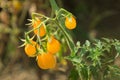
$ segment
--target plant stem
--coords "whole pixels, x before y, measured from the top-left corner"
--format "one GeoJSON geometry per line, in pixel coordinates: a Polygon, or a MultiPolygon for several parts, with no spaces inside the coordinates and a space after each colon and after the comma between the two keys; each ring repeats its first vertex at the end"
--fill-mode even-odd
{"type": "Polygon", "coordinates": [[[36,14],[36,16],[40,16],[45,18],[48,19],[48,17],[44,16],[46,15],[36,13],[32,13],[32,17],[34,18],[36,14]]]}
{"type": "Polygon", "coordinates": [[[72,40],[66,32],[59,23],[58,20],[55,21],[56,23],[63,33],[65,37],[69,48],[72,54],[70,55],[74,56],[75,54],[74,53],[74,49],[72,48],[75,48],[74,42],[72,40]]]}
{"type": "MultiPolygon", "coordinates": [[[[56,19],[54,19],[58,21],[55,21],[55,22],[59,27],[64,34],[65,37],[68,45],[70,49],[71,53],[71,57],[72,56],[76,55],[73,53],[75,52],[73,48],[75,48],[74,42],[72,40],[67,33],[62,27],[59,23],[59,21],[56,19]]],[[[59,8],[56,3],[55,0],[50,0],[50,2],[52,9],[52,13],[53,11],[56,15],[59,10],[59,8]]],[[[66,12],[64,9],[63,10],[66,12]]]]}
{"type": "Polygon", "coordinates": [[[59,8],[56,3],[55,0],[50,0],[51,8],[52,6],[52,11],[56,13],[56,11],[60,10],[59,9],[59,8]]]}

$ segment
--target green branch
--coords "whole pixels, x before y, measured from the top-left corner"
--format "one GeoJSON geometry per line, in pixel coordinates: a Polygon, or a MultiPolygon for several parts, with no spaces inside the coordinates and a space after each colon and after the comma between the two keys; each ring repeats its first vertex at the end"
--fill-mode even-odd
{"type": "Polygon", "coordinates": [[[55,0],[50,0],[51,8],[52,6],[52,11],[56,13],[59,9],[59,8],[56,3],[55,0]]]}

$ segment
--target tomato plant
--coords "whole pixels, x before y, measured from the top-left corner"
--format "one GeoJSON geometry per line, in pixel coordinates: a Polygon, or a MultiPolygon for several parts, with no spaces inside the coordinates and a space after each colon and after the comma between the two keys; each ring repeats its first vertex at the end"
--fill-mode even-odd
{"type": "MultiPolygon", "coordinates": [[[[109,38],[96,39],[92,41],[86,40],[86,42],[82,45],[81,46],[80,41],[74,42],[68,30],[70,29],[71,30],[77,27],[76,19],[72,13],[62,8],[59,8],[56,3],[55,0],[50,0],[50,3],[52,7],[52,13],[54,16],[49,17],[39,13],[34,13],[31,15],[32,17],[31,21],[29,25],[34,27],[32,29],[25,33],[25,40],[22,41],[30,41],[31,39],[29,35],[29,34],[34,32],[33,36],[35,37],[36,41],[36,42],[40,47],[38,50],[37,47],[34,49],[30,49],[35,53],[36,53],[35,57],[37,58],[37,62],[38,66],[42,69],[50,69],[55,67],[56,65],[56,57],[55,59],[56,53],[59,53],[60,49],[62,46],[63,45],[67,45],[65,44],[66,42],[71,53],[67,56],[63,56],[64,58],[68,60],[72,63],[74,67],[70,74],[69,79],[72,80],[99,80],[97,79],[102,80],[110,79],[110,76],[114,75],[119,76],[120,74],[120,68],[114,64],[115,59],[120,55],[120,41],[116,39],[107,39],[109,38]],[[108,55],[111,55],[111,51],[112,49],[116,50],[116,52],[114,55],[110,56],[108,55]],[[37,51],[34,50],[36,49],[37,51]]],[[[35,46],[30,44],[29,44],[31,46],[29,49],[35,46]]],[[[66,46],[61,49],[66,48],[68,47],[66,46]]],[[[25,45],[26,46],[24,43],[23,46],[25,45]]]]}

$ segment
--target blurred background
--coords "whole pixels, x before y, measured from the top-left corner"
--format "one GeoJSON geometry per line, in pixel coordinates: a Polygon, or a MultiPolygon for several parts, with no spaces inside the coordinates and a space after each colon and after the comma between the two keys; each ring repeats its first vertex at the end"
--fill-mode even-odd
{"type": "MultiPolygon", "coordinates": [[[[62,61],[58,63],[56,69],[50,70],[42,70],[38,67],[36,63],[35,58],[30,58],[26,56],[24,52],[24,48],[19,48],[19,47],[22,43],[19,38],[24,38],[24,31],[28,31],[29,27],[24,24],[30,23],[28,22],[30,21],[26,20],[31,18],[31,13],[34,12],[41,13],[47,16],[50,16],[51,10],[50,3],[49,5],[49,0],[0,0],[0,80],[66,80],[68,79],[68,75],[72,66],[70,62],[66,61],[62,61]]],[[[56,1],[59,6],[64,8],[73,13],[77,20],[77,28],[72,31],[71,30],[74,41],[81,41],[81,43],[84,43],[86,39],[91,40],[95,38],[99,38],[99,39],[103,37],[120,39],[120,0],[68,0],[56,0],[56,1]]],[[[120,67],[120,63],[117,59],[115,63],[119,65],[120,67]]]]}

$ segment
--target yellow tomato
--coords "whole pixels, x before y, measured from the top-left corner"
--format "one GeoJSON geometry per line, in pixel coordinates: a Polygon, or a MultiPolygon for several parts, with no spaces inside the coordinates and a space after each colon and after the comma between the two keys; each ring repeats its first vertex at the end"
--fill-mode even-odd
{"type": "Polygon", "coordinates": [[[38,44],[34,41],[31,40],[31,43],[28,43],[26,44],[24,49],[27,56],[31,57],[35,57],[36,51],[36,45],[38,49],[39,48],[38,44]]]}
{"type": "MultiPolygon", "coordinates": [[[[43,37],[46,33],[45,27],[42,25],[41,24],[40,28],[34,30],[34,34],[36,34],[37,35],[38,33],[40,37],[43,37]]],[[[33,27],[33,28],[37,28],[41,22],[40,20],[36,20],[35,22],[34,20],[33,27]]]]}
{"type": "Polygon", "coordinates": [[[66,28],[71,29],[69,30],[76,28],[76,19],[72,16],[70,17],[66,17],[65,22],[65,24],[66,28]]]}
{"type": "Polygon", "coordinates": [[[47,46],[47,51],[51,53],[52,54],[53,54],[57,53],[60,49],[60,42],[56,39],[55,39],[53,35],[49,41],[48,39],[47,46]]]}
{"type": "Polygon", "coordinates": [[[39,54],[37,57],[37,62],[38,66],[42,69],[51,69],[55,67],[56,65],[56,60],[55,56],[49,53],[41,53],[43,54],[39,54]]]}

